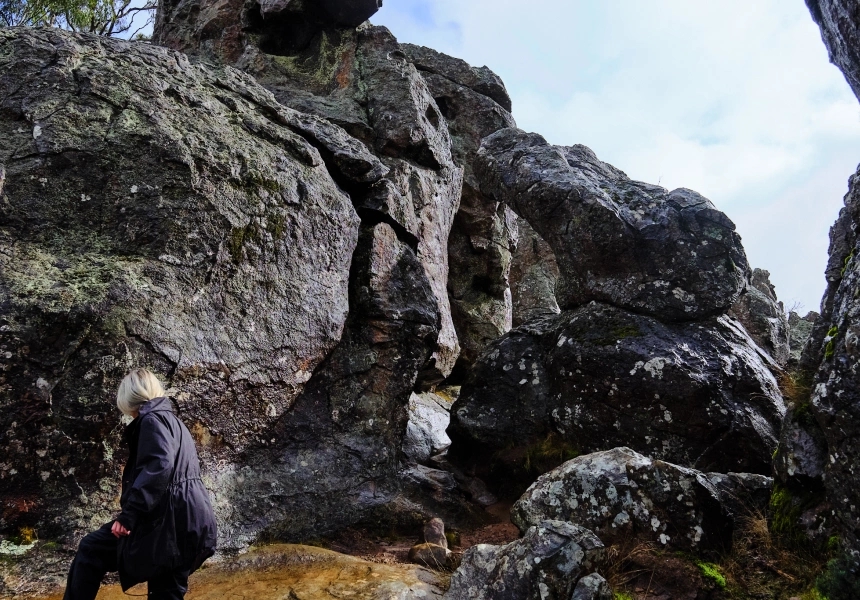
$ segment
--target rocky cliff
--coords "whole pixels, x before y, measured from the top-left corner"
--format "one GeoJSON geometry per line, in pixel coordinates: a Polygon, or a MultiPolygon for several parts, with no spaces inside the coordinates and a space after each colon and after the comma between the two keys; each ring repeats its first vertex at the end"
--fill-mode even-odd
{"type": "MultiPolygon", "coordinates": [[[[856,543],[853,359],[855,187],[833,232],[827,293],[819,320],[787,319],[764,270],[751,269],[733,222],[699,193],[635,181],[584,146],[557,146],[517,128],[504,84],[493,72],[420,46],[399,43],[390,31],[366,22],[379,8],[379,1],[279,0],[169,0],[158,9],[153,45],[48,30],[0,29],[0,536],[34,527],[41,537],[67,543],[108,519],[116,507],[121,423],[113,403],[117,383],[131,366],[148,365],[168,383],[180,415],[196,437],[219,520],[222,550],[239,551],[258,541],[298,542],[356,527],[389,530],[439,516],[459,524],[483,522],[499,495],[517,500],[512,517],[523,537],[505,546],[477,546],[465,555],[447,597],[466,598],[494,585],[500,597],[605,597],[603,548],[625,536],[687,552],[714,553],[727,548],[742,504],[769,495],[774,457],[781,486],[826,486],[849,545],[856,543]],[[812,420],[798,402],[787,408],[777,381],[789,359],[817,372],[812,420]]],[[[828,26],[847,17],[823,2],[812,9],[841,62],[853,56],[828,26]]]]}

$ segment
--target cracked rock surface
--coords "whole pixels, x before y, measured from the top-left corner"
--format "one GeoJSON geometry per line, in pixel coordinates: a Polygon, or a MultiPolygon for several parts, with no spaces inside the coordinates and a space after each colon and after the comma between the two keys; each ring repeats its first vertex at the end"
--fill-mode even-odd
{"type": "MultiPolygon", "coordinates": [[[[582,453],[626,445],[648,456],[707,471],[769,473],[785,406],[764,354],[759,351],[739,324],[726,316],[702,323],[669,324],[593,302],[584,307],[523,325],[494,343],[477,362],[452,409],[452,418],[448,433],[453,442],[449,453],[485,471],[495,462],[512,466],[535,445],[553,438],[567,443],[582,453]]],[[[494,478],[507,476],[503,469],[494,478]]]]}
{"type": "Polygon", "coordinates": [[[731,306],[745,285],[750,270],[734,224],[708,200],[690,189],[669,190],[629,179],[621,170],[601,161],[585,146],[560,147],[549,145],[542,136],[513,128],[500,131],[483,140],[475,168],[483,193],[508,204],[539,233],[555,253],[561,277],[555,290],[559,305],[564,310],[595,300],[670,321],[694,320],[723,313],[731,306]]]}
{"type": "MultiPolygon", "coordinates": [[[[234,453],[267,439],[261,432],[292,406],[311,374],[340,339],[347,313],[347,283],[360,223],[349,197],[336,185],[316,145],[320,137],[288,125],[296,115],[280,118],[276,101],[250,77],[229,67],[221,69],[190,64],[184,56],[164,48],[45,29],[16,28],[0,30],[0,171],[4,172],[0,210],[0,340],[3,366],[0,425],[4,502],[4,519],[41,518],[43,536],[100,524],[115,499],[116,453],[120,428],[111,399],[118,382],[131,366],[146,365],[170,381],[184,419],[198,438],[210,441],[213,454],[234,453]]],[[[330,126],[328,147],[378,170],[371,155],[354,144],[343,147],[330,126]]]]}
{"type": "Polygon", "coordinates": [[[768,271],[756,268],[753,272],[748,287],[731,308],[729,315],[740,321],[757,345],[768,353],[779,366],[783,367],[787,365],[790,357],[790,328],[783,304],[777,298],[774,286],[770,283],[768,271]]]}
{"type": "Polygon", "coordinates": [[[522,532],[547,519],[573,522],[591,530],[605,543],[609,545],[631,539],[654,542],[660,547],[689,551],[718,550],[729,547],[734,521],[721,503],[720,493],[704,473],[646,457],[627,448],[621,447],[576,458],[541,476],[514,505],[511,511],[512,520],[522,532]]]}
{"type": "Polygon", "coordinates": [[[450,587],[444,596],[444,600],[569,600],[579,579],[595,570],[603,558],[604,546],[594,533],[583,527],[559,520],[544,520],[525,531],[522,538],[503,546],[479,544],[466,551],[459,567],[452,577],[450,587]]]}

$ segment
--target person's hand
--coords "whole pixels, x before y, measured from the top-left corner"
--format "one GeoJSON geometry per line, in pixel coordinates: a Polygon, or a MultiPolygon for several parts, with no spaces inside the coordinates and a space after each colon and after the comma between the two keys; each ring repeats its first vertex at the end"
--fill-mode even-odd
{"type": "Polygon", "coordinates": [[[114,521],[113,525],[111,529],[111,533],[118,538],[128,536],[131,532],[127,529],[118,521],[114,521]]]}

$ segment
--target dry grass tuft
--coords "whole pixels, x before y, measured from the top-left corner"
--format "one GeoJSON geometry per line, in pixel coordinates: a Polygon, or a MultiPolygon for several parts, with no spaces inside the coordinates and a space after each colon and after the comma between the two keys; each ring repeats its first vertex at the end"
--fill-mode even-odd
{"type": "Polygon", "coordinates": [[[720,565],[728,580],[730,588],[747,596],[780,597],[786,593],[801,594],[811,589],[817,576],[823,571],[829,558],[826,552],[818,552],[812,545],[790,544],[773,535],[769,528],[766,516],[760,512],[755,511],[738,519],[731,553],[722,558],[720,565]]]}

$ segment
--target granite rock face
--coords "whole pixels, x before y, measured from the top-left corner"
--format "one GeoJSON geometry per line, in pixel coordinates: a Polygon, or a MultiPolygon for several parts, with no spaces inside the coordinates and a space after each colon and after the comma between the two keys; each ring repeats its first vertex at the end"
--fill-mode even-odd
{"type": "Polygon", "coordinates": [[[350,284],[350,313],[341,342],[316,372],[290,412],[282,416],[270,432],[272,438],[245,451],[242,462],[215,470],[216,509],[226,524],[223,543],[241,547],[253,541],[261,528],[269,538],[293,542],[337,530],[360,520],[367,512],[391,501],[398,494],[399,449],[408,418],[407,407],[419,370],[432,353],[439,326],[432,289],[412,248],[398,239],[392,227],[382,223],[370,228],[363,228],[353,262],[350,284]]]}
{"type": "MultiPolygon", "coordinates": [[[[177,4],[163,7],[164,18],[156,23],[154,39],[157,43],[186,52],[192,57],[229,64],[247,72],[271,92],[282,105],[317,116],[339,126],[373,151],[389,170],[384,179],[371,182],[338,181],[350,195],[364,221],[387,222],[415,249],[432,287],[442,322],[436,348],[419,376],[422,387],[431,387],[449,376],[461,352],[448,295],[448,237],[461,199],[463,169],[453,161],[451,136],[446,121],[424,78],[387,28],[364,24],[357,28],[334,18],[310,0],[271,4],[270,8],[228,0],[180,0],[177,4]]],[[[373,1],[343,4],[371,10],[373,1]]]]}
{"type": "Polygon", "coordinates": [[[805,0],[814,20],[820,27],[823,41],[828,51],[831,62],[841,70],[856,96],[860,98],[860,32],[860,8],[851,0],[805,0]]]}
{"type": "Polygon", "coordinates": [[[512,259],[510,278],[511,293],[513,305],[512,310],[512,325],[517,327],[537,317],[560,314],[560,310],[555,295],[555,290],[559,275],[558,265],[552,250],[539,234],[524,220],[520,219],[518,223],[518,240],[512,259]]]}
{"type": "MultiPolygon", "coordinates": [[[[43,536],[102,523],[114,501],[115,455],[120,429],[113,400],[118,382],[131,367],[145,364],[170,381],[183,418],[198,438],[210,440],[213,454],[232,456],[269,438],[268,428],[292,408],[312,374],[341,337],[348,310],[347,283],[360,222],[350,200],[333,179],[318,149],[318,137],[289,123],[296,117],[249,77],[233,69],[190,65],[184,56],[166,49],[51,30],[15,28],[0,31],[0,172],[4,172],[0,208],[0,338],[3,366],[0,419],[4,509],[3,526],[39,524],[43,536]]],[[[327,142],[335,151],[374,163],[360,145],[341,146],[333,126],[327,142]]]]}
{"type": "Polygon", "coordinates": [[[624,447],[578,457],[539,478],[514,505],[511,511],[512,520],[522,532],[547,519],[571,522],[591,530],[605,543],[610,545],[633,538],[653,542],[661,547],[687,551],[717,550],[729,547],[734,521],[721,503],[719,491],[702,472],[651,459],[624,447]]]}
{"type": "MultiPolygon", "coordinates": [[[[817,368],[811,399],[811,413],[824,435],[827,446],[827,458],[823,482],[842,543],[854,554],[855,567],[860,564],[860,473],[856,470],[860,454],[857,441],[860,437],[860,398],[857,369],[860,334],[860,304],[855,295],[860,276],[856,230],[860,220],[860,169],[850,179],[844,207],[830,233],[829,261],[825,273],[828,285],[821,304],[821,316],[816,322],[801,359],[801,366],[808,369],[817,368]]],[[[845,0],[807,0],[813,18],[820,27],[823,40],[833,62],[841,69],[855,94],[860,98],[860,55],[858,51],[860,36],[860,6],[845,0]]]]}
{"type": "Polygon", "coordinates": [[[451,299],[452,315],[461,347],[459,362],[461,371],[472,364],[484,347],[511,329],[511,299],[508,282],[512,248],[516,239],[516,217],[506,206],[482,194],[472,166],[483,138],[501,129],[516,126],[510,113],[511,103],[501,79],[486,67],[475,68],[460,60],[421,46],[400,44],[410,62],[419,70],[448,125],[451,136],[454,162],[464,169],[462,198],[448,241],[449,265],[448,291],[451,299]]]}
{"type": "Polygon", "coordinates": [[[580,579],[594,570],[603,558],[604,544],[590,531],[577,525],[557,520],[545,520],[525,531],[522,538],[503,546],[480,544],[467,550],[457,571],[453,574],[450,587],[444,596],[445,600],[568,600],[580,579]]]}
{"type": "Polygon", "coordinates": [[[781,366],[787,365],[790,357],[790,329],[783,305],[777,298],[774,286],[770,283],[768,271],[756,268],[753,272],[748,287],[731,308],[728,314],[742,323],[758,346],[769,353],[776,363],[781,366]]]}
{"type": "Polygon", "coordinates": [[[409,400],[409,419],[402,445],[402,450],[407,459],[423,464],[429,461],[431,457],[445,450],[450,444],[450,440],[445,432],[450,421],[450,414],[451,402],[446,398],[438,394],[430,392],[426,392],[418,394],[413,393],[409,400]]]}
{"type": "Polygon", "coordinates": [[[669,324],[606,305],[595,303],[521,326],[494,343],[475,365],[454,406],[448,433],[453,442],[449,453],[470,462],[479,470],[489,464],[525,454],[529,448],[552,436],[573,446],[582,453],[626,445],[643,454],[705,471],[769,473],[785,407],[764,353],[760,352],[736,321],[724,316],[703,323],[669,324]]]}
{"type": "Polygon", "coordinates": [[[796,367],[800,362],[803,350],[813,331],[815,323],[820,316],[816,311],[809,311],[806,316],[802,317],[792,310],[789,314],[788,320],[790,335],[790,346],[789,367],[796,367]]]}
{"type": "Polygon", "coordinates": [[[670,321],[694,320],[724,313],[736,300],[751,273],[734,224],[707,199],[690,190],[680,189],[670,192],[660,187],[630,180],[623,172],[601,161],[586,146],[560,147],[550,146],[543,137],[516,129],[505,129],[484,139],[475,168],[484,194],[507,203],[540,234],[555,253],[561,276],[555,291],[559,304],[564,310],[595,300],[670,321]]]}

